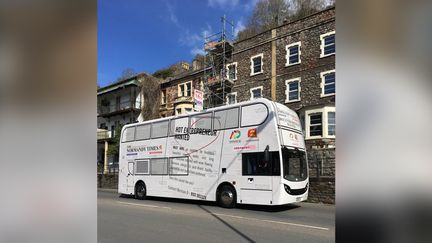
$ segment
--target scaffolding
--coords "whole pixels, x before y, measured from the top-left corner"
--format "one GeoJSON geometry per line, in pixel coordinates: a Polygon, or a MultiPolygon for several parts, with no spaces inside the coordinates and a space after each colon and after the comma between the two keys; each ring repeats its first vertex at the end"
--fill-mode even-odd
{"type": "Polygon", "coordinates": [[[232,21],[228,21],[225,15],[221,18],[222,26],[222,31],[208,36],[204,36],[204,49],[205,53],[204,58],[204,79],[205,109],[222,105],[226,103],[226,98],[233,85],[233,80],[230,79],[228,74],[226,65],[232,62],[234,31],[234,25],[232,21]],[[230,26],[231,31],[228,30],[230,26]]]}

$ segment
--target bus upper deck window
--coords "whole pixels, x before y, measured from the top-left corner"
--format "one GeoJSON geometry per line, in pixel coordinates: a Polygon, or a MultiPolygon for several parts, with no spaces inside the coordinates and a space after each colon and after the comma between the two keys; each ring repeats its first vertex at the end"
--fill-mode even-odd
{"type": "Polygon", "coordinates": [[[262,124],[267,118],[268,116],[268,109],[266,105],[262,103],[259,103],[255,104],[242,106],[241,117],[241,127],[258,125],[262,124]]]}

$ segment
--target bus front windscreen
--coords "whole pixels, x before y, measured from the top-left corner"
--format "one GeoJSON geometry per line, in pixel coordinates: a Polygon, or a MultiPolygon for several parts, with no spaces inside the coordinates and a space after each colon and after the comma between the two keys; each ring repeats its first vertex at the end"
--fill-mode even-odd
{"type": "Polygon", "coordinates": [[[293,181],[302,181],[306,179],[308,175],[306,155],[304,151],[289,149],[285,147],[282,148],[283,166],[283,175],[286,180],[293,181]]]}

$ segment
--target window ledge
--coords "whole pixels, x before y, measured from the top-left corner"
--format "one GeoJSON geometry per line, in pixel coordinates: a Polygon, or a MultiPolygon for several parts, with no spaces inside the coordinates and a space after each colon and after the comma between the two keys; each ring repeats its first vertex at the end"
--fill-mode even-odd
{"type": "Polygon", "coordinates": [[[320,96],[321,98],[335,96],[335,93],[331,94],[320,94],[320,96]]]}
{"type": "Polygon", "coordinates": [[[301,61],[298,61],[300,62],[290,64],[286,63],[285,66],[286,67],[294,66],[297,65],[301,64],[301,61]]]}
{"type": "Polygon", "coordinates": [[[251,73],[250,76],[255,76],[256,75],[263,74],[263,71],[256,73],[251,73]]]}
{"type": "Polygon", "coordinates": [[[320,58],[323,58],[335,55],[337,53],[332,53],[330,54],[325,55],[321,54],[320,53],[320,58]]]}
{"type": "Polygon", "coordinates": [[[285,103],[291,103],[300,102],[301,100],[302,99],[298,99],[296,100],[285,100],[285,103]]]}

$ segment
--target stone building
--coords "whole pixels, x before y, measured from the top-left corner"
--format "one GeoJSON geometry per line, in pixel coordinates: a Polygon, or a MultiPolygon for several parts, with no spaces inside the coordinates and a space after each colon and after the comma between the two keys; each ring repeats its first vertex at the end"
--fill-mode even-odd
{"type": "Polygon", "coordinates": [[[161,117],[173,116],[174,115],[183,114],[194,111],[194,99],[193,95],[194,89],[202,90],[203,84],[203,78],[204,70],[201,66],[194,62],[191,68],[176,76],[165,80],[161,84],[161,98],[160,113],[161,117]]]}
{"type": "Polygon", "coordinates": [[[235,82],[229,95],[229,102],[234,103],[261,97],[268,98],[284,104],[298,113],[300,117],[304,131],[310,166],[311,186],[310,200],[330,203],[334,202],[335,182],[335,112],[335,93],[335,8],[330,8],[299,20],[287,23],[249,38],[234,43],[233,62],[227,65],[227,69],[234,68],[235,76],[235,82]]]}
{"type": "MultiPolygon", "coordinates": [[[[297,112],[302,122],[308,154],[310,177],[310,188],[309,201],[317,202],[334,203],[335,195],[335,116],[336,112],[335,103],[336,90],[335,79],[335,8],[332,7],[295,21],[285,23],[277,27],[243,40],[232,43],[232,62],[227,63],[225,73],[233,82],[226,96],[226,104],[235,103],[262,97],[270,99],[286,105],[297,112]]],[[[200,68],[185,72],[171,79],[166,80],[161,84],[162,96],[162,103],[160,110],[161,116],[169,116],[194,110],[193,89],[202,89],[203,85],[204,69],[200,68]]]]}

